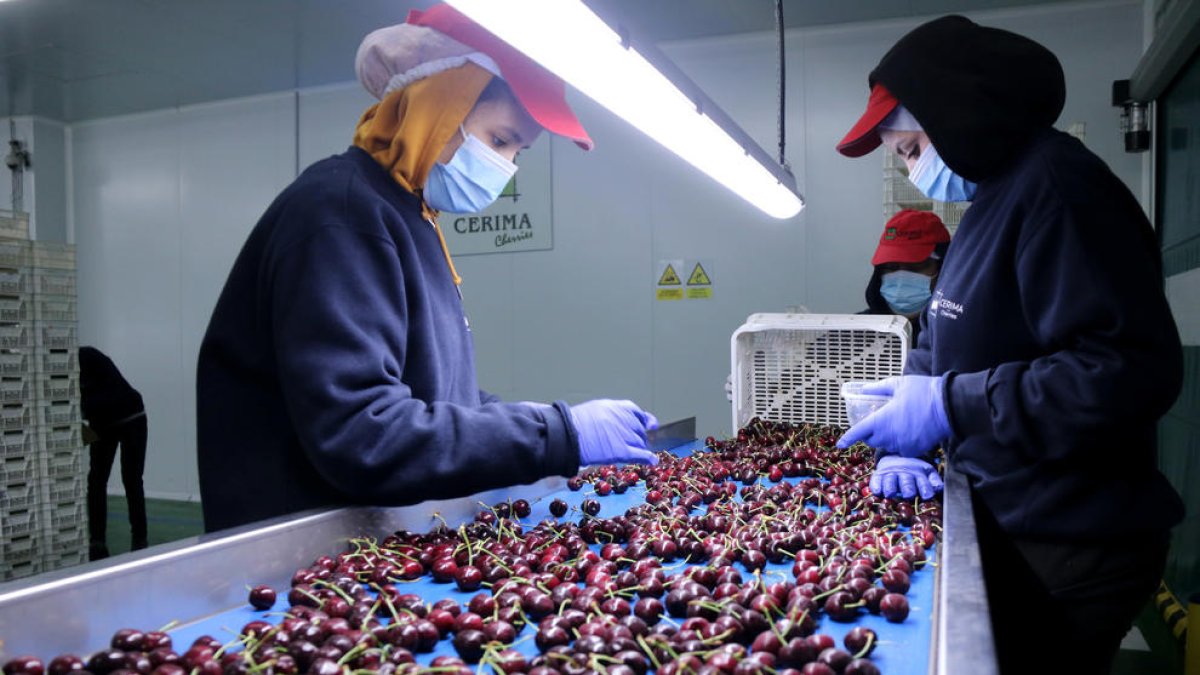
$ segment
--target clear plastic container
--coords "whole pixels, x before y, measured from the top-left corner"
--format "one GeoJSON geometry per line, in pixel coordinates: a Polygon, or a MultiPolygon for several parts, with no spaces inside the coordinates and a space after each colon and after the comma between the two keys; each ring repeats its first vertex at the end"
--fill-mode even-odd
{"type": "Polygon", "coordinates": [[[846,404],[847,417],[851,427],[890,401],[891,397],[886,395],[868,394],[861,393],[862,388],[873,382],[855,381],[848,381],[841,385],[840,392],[846,404]]]}

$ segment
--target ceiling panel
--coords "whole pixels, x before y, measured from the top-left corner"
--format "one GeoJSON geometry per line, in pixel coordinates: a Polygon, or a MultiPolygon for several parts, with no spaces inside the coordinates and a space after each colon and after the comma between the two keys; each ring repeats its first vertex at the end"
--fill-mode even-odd
{"type": "MultiPolygon", "coordinates": [[[[33,115],[70,122],[174,106],[348,81],[353,78],[353,56],[362,37],[372,29],[402,21],[409,9],[430,7],[430,0],[11,0],[0,3],[0,116],[33,115]]],[[[637,35],[660,42],[774,29],[774,3],[770,0],[585,0],[608,19],[619,18],[637,35]]],[[[787,27],[811,26],[1034,4],[1051,4],[1049,0],[783,0],[787,27]]]]}

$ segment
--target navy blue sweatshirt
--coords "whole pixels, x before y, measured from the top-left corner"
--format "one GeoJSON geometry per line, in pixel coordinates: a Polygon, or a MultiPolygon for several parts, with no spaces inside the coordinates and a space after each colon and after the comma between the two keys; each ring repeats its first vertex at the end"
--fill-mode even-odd
{"type": "Polygon", "coordinates": [[[144,404],[142,396],[126,379],[108,356],[91,346],[81,346],[79,350],[80,388],[80,401],[83,416],[97,433],[102,433],[144,412],[144,404]]]}
{"type": "Polygon", "coordinates": [[[1183,358],[1179,336],[1163,291],[1160,256],[1151,226],[1131,193],[1105,164],[1075,139],[1050,127],[1065,99],[1061,69],[1053,55],[1037,44],[1011,33],[978,26],[961,17],[948,17],[923,25],[898,42],[872,74],[915,114],[950,169],[979,183],[974,202],[966,212],[948,249],[917,345],[906,364],[907,373],[945,375],[944,394],[952,435],[947,447],[952,464],[965,473],[980,500],[1010,536],[1075,543],[1125,541],[1138,534],[1160,535],[1183,518],[1182,501],[1157,469],[1155,427],[1181,391],[1183,358]]]}
{"type": "Polygon", "coordinates": [[[404,505],[574,473],[578,468],[578,442],[565,405],[539,406],[501,402],[477,386],[472,341],[459,296],[432,224],[422,219],[419,199],[401,187],[364,151],[354,148],[312,165],[278,196],[252,231],[226,282],[201,347],[197,379],[198,460],[205,527],[211,531],[314,507],[344,504],[404,505]]]}

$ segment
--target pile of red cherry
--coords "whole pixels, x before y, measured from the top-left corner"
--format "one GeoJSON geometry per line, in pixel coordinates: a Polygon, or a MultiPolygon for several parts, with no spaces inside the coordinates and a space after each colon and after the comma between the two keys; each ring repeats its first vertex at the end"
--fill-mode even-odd
{"type": "MultiPolygon", "coordinates": [[[[880,672],[870,657],[878,639],[873,630],[857,625],[844,635],[840,649],[823,621],[851,622],[867,611],[900,623],[907,617],[910,576],[921,567],[940,530],[941,508],[938,501],[897,502],[872,495],[867,487],[872,464],[869,448],[836,449],[836,428],[752,421],[732,439],[706,439],[707,450],[680,458],[663,452],[659,466],[605,466],[590,468],[568,481],[569,489],[595,492],[581,502],[579,519],[564,520],[571,508],[560,498],[548,504],[553,518],[529,526],[530,504],[520,499],[480,511],[472,523],[421,534],[399,531],[379,542],[355,538],[340,555],[322,557],[293,574],[286,613],[274,623],[258,619],[245,625],[236,639],[225,644],[206,636],[179,650],[164,631],[118,630],[110,647],[85,658],[62,654],[45,665],[35,657],[15,657],[2,666],[6,675],[329,675],[497,672],[534,675],[755,674],[862,675],[880,672]],[[431,604],[402,586],[423,577],[476,594],[464,604],[447,597],[431,604]],[[620,514],[600,516],[603,497],[635,488],[644,491],[644,502],[620,514]],[[416,655],[433,651],[442,640],[449,640],[458,656],[439,656],[420,666],[416,655]],[[531,658],[512,646],[531,637],[539,653],[531,658]],[[764,568],[790,564],[790,577],[763,574],[764,568]]],[[[252,589],[248,601],[262,611],[276,605],[275,591],[265,586],[252,589]]]]}

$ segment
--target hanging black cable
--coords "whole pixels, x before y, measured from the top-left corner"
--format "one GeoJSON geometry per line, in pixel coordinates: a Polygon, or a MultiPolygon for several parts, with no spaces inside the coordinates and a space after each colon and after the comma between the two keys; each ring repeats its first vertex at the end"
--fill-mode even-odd
{"type": "Polygon", "coordinates": [[[777,36],[778,58],[778,124],[779,164],[786,169],[790,169],[785,158],[785,78],[786,72],[784,46],[783,0],[775,0],[775,13],[777,36]]]}

